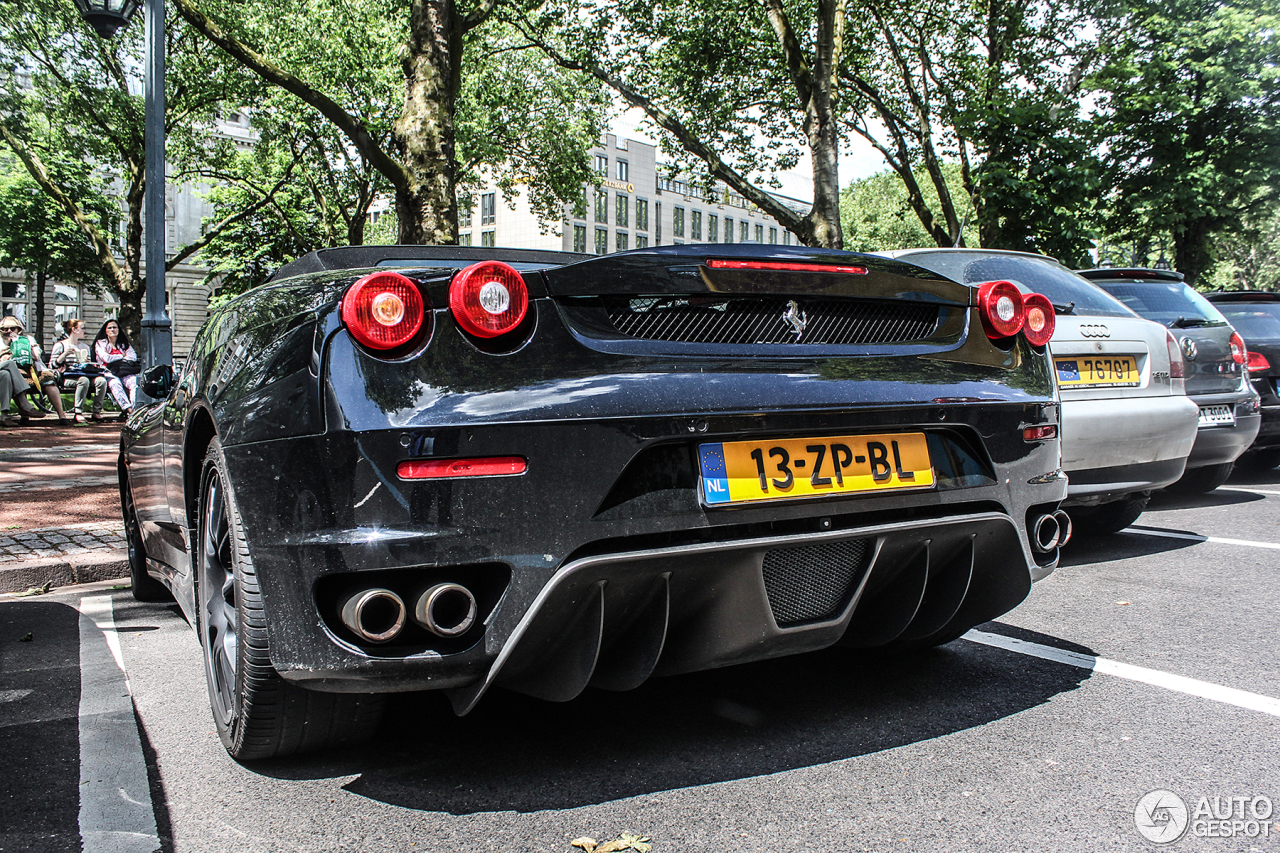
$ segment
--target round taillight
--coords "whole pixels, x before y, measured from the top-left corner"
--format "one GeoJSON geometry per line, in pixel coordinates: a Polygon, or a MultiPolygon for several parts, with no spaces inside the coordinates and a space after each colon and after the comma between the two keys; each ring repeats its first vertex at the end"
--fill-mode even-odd
{"type": "Polygon", "coordinates": [[[523,320],[528,310],[528,292],[521,274],[509,265],[495,261],[485,261],[465,268],[456,274],[449,288],[450,308],[459,325],[469,334],[483,338],[494,338],[514,330],[523,320]]]}
{"type": "Polygon", "coordinates": [[[1233,361],[1237,364],[1246,364],[1248,355],[1246,344],[1237,332],[1233,332],[1230,337],[1230,348],[1233,361]]]}
{"type": "Polygon", "coordinates": [[[1037,347],[1043,346],[1048,343],[1054,332],[1056,324],[1056,315],[1052,304],[1046,296],[1038,293],[1031,293],[1023,297],[1023,309],[1024,313],[1023,332],[1028,342],[1037,347]]]}
{"type": "Polygon", "coordinates": [[[999,339],[1013,336],[1023,327],[1024,321],[1023,297],[1016,285],[1007,281],[992,281],[980,285],[978,289],[978,307],[986,333],[990,339],[999,339]]]}
{"type": "Polygon", "coordinates": [[[363,277],[354,282],[344,295],[341,306],[341,314],[344,325],[356,340],[367,347],[380,350],[392,350],[411,341],[421,328],[424,320],[424,300],[416,285],[408,278],[396,272],[378,272],[363,277]]]}

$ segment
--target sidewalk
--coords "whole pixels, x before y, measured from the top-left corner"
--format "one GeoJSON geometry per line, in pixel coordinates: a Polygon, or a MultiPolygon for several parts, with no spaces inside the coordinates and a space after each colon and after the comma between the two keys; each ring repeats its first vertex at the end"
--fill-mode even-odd
{"type": "Polygon", "coordinates": [[[120,424],[116,421],[70,427],[59,426],[54,418],[45,418],[25,427],[0,430],[0,551],[0,592],[17,592],[49,583],[55,586],[126,577],[129,573],[116,470],[120,424]]]}

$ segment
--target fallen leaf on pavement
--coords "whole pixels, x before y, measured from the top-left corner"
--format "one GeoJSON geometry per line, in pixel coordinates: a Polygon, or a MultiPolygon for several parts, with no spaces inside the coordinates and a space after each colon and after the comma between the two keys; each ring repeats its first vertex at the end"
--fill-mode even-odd
{"type": "Polygon", "coordinates": [[[28,633],[19,638],[19,642],[29,642],[33,640],[33,632],[28,632],[28,633]]]}
{"type": "Polygon", "coordinates": [[[571,841],[571,846],[578,847],[589,853],[594,853],[598,843],[595,839],[583,836],[571,841]]]}
{"type": "Polygon", "coordinates": [[[30,587],[24,592],[14,594],[14,597],[20,597],[33,596],[47,594],[50,590],[52,586],[52,579],[40,586],[30,587]]]}
{"type": "Polygon", "coordinates": [[[1117,601],[1116,604],[1121,606],[1130,605],[1130,601],[1117,601]]]}

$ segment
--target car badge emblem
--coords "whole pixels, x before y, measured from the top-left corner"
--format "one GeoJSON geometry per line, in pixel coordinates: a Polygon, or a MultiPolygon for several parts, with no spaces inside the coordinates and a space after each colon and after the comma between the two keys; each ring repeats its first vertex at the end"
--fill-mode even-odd
{"type": "Polygon", "coordinates": [[[1198,353],[1198,349],[1194,340],[1189,337],[1183,337],[1180,342],[1180,346],[1184,356],[1188,360],[1196,360],[1198,353]]]}
{"type": "Polygon", "coordinates": [[[790,300],[787,309],[782,318],[785,322],[789,324],[796,337],[797,341],[802,337],[807,324],[807,318],[805,313],[795,300],[790,300]]]}
{"type": "Polygon", "coordinates": [[[1084,324],[1079,327],[1080,333],[1083,337],[1100,338],[1108,338],[1110,334],[1108,327],[1101,324],[1084,324]]]}

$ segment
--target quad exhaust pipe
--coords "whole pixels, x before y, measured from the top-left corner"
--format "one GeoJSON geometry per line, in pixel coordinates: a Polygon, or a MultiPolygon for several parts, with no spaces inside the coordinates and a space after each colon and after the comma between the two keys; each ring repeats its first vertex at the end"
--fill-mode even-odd
{"type": "Polygon", "coordinates": [[[444,638],[457,637],[467,632],[474,624],[478,609],[475,597],[467,588],[455,583],[439,583],[423,591],[418,597],[413,613],[413,618],[416,623],[437,636],[444,638]]]}
{"type": "Polygon", "coordinates": [[[1039,516],[1033,523],[1031,529],[1031,542],[1034,549],[1039,553],[1050,553],[1056,548],[1063,546],[1070,540],[1073,530],[1072,523],[1068,514],[1062,510],[1057,511],[1039,516]]]}
{"type": "Polygon", "coordinates": [[[386,643],[399,635],[406,623],[407,611],[403,600],[393,591],[382,588],[373,588],[352,593],[343,602],[340,609],[341,622],[357,636],[370,643],[386,643]]]}

